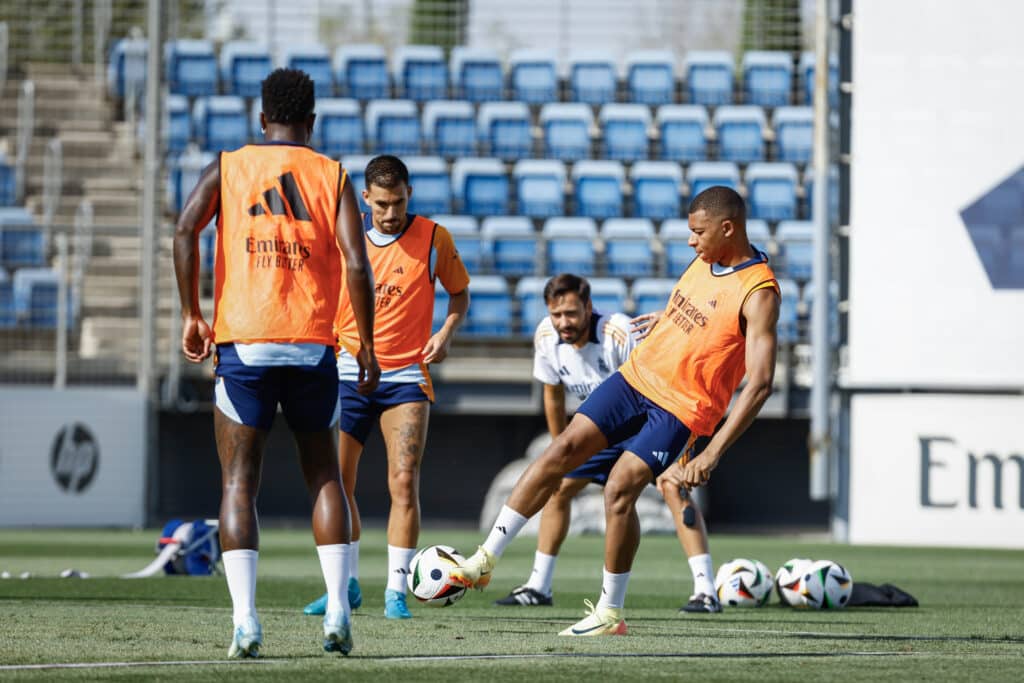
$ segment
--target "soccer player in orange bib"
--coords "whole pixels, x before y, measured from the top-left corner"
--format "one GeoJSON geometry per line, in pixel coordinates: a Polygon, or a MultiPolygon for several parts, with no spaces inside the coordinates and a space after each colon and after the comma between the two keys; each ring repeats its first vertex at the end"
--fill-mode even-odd
{"type": "MultiPolygon", "coordinates": [[[[354,493],[358,464],[371,429],[379,423],[386,446],[388,481],[391,505],[387,528],[388,567],[384,616],[390,619],[406,619],[412,616],[405,602],[410,561],[415,554],[420,530],[419,473],[425,445],[430,404],[435,399],[427,364],[442,362],[447,356],[452,337],[467,313],[470,298],[468,273],[446,228],[425,217],[407,213],[412,190],[406,165],[395,156],[383,155],[370,160],[365,170],[363,197],[371,212],[364,217],[365,243],[376,283],[374,341],[382,372],[380,387],[370,395],[361,395],[356,386],[358,338],[355,319],[349,310],[340,309],[336,327],[341,348],[338,355],[339,392],[341,407],[339,455],[343,480],[352,512],[353,528],[349,586],[349,602],[357,607],[362,601],[358,578],[360,519],[354,493]],[[431,334],[435,289],[438,279],[450,296],[446,318],[438,333],[431,334]]],[[[304,614],[323,614],[326,595],[304,607],[304,614]]]]}
{"type": "Polygon", "coordinates": [[[339,306],[351,316],[358,331],[352,346],[357,360],[359,390],[368,393],[376,388],[380,372],[373,350],[372,274],[365,250],[356,197],[343,167],[307,146],[314,121],[314,84],[303,71],[278,69],[263,81],[261,122],[266,142],[223,153],[205,169],[183,209],[174,234],[174,264],[183,314],[182,348],[188,361],[200,363],[214,351],[216,363],[214,429],[223,476],[219,527],[225,573],[233,605],[234,632],[229,658],[258,657],[263,632],[254,606],[259,537],[255,503],[259,487],[264,444],[279,404],[296,440],[303,476],[313,502],[312,527],[329,598],[323,622],[324,650],[348,655],[352,645],[347,587],[350,520],[334,450],[333,427],[338,418],[334,322],[339,306]],[[213,330],[201,316],[198,286],[198,234],[217,215],[213,330]],[[344,258],[347,298],[340,298],[344,258]]]}
{"type": "Polygon", "coordinates": [[[611,444],[628,441],[605,486],[606,532],[603,586],[596,607],[587,600],[588,615],[560,633],[567,636],[623,635],[628,631],[623,615],[625,592],[641,534],[635,504],[641,490],[654,480],[662,491],[705,484],[724,453],[753,420],[771,392],[776,356],[779,289],[765,255],[751,246],[746,235],[746,212],[743,200],[734,190],[716,185],[698,194],[689,205],[690,243],[697,255],[677,282],[663,312],[646,341],[638,345],[621,368],[601,384],[580,407],[567,427],[521,476],[482,546],[451,574],[453,579],[467,586],[481,588],[488,584],[494,567],[510,541],[557,490],[563,476],[611,444]],[[745,373],[748,380],[722,426],[715,431],[745,373]],[[700,454],[692,452],[695,439],[715,433],[700,454]]]}

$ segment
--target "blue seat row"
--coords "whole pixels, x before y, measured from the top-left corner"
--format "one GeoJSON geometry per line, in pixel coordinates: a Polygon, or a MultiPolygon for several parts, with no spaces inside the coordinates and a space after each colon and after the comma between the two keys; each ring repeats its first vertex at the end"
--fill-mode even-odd
{"type": "MultiPolygon", "coordinates": [[[[275,65],[304,69],[314,79],[318,97],[342,96],[364,99],[395,97],[426,101],[451,97],[481,102],[509,99],[536,105],[563,100],[561,82],[565,82],[564,100],[599,105],[619,100],[621,80],[623,101],[655,105],[684,101],[706,105],[731,104],[735,99],[736,66],[732,54],[725,51],[690,51],[680,65],[672,50],[638,50],[628,53],[621,67],[603,51],[588,50],[571,53],[563,70],[551,49],[516,49],[504,63],[496,50],[485,47],[455,46],[447,60],[441,47],[430,45],[405,45],[394,49],[390,61],[383,46],[374,44],[341,45],[332,53],[318,42],[289,46],[276,63],[267,47],[253,42],[228,41],[217,54],[211,41],[181,39],[164,44],[165,75],[172,93],[193,96],[231,94],[253,97],[259,95],[261,81],[275,65]]],[[[803,53],[795,70],[791,53],[754,51],[744,53],[737,73],[742,81],[741,95],[743,103],[773,106],[812,101],[814,54],[803,53]],[[792,95],[796,78],[801,80],[797,101],[792,95]]],[[[137,38],[115,41],[108,62],[108,79],[111,93],[120,96],[145,78],[146,40],[137,38]]],[[[834,67],[830,66],[831,83],[836,83],[834,67]]]]}
{"type": "MultiPolygon", "coordinates": [[[[4,268],[0,268],[0,328],[41,328],[54,329],[57,324],[57,308],[59,285],[58,272],[49,268],[19,268],[11,277],[4,268]]],[[[69,291],[68,323],[69,327],[73,325],[76,317],[75,307],[71,304],[71,292],[69,291]]]]}
{"type": "MultiPolygon", "coordinates": [[[[596,151],[601,158],[631,161],[655,158],[677,161],[697,161],[711,158],[714,149],[719,159],[744,163],[764,160],[767,156],[767,137],[775,137],[775,156],[780,160],[802,163],[810,160],[813,124],[810,107],[779,107],[773,112],[770,129],[763,109],[758,106],[721,106],[710,119],[705,108],[697,105],[661,105],[652,117],[649,106],[638,104],[606,104],[600,109],[596,124],[590,106],[576,103],[544,104],[539,113],[541,156],[569,161],[591,158],[596,151]],[[601,145],[596,147],[592,139],[595,128],[600,132],[601,145]]],[[[448,157],[471,156],[482,153],[509,160],[534,157],[533,119],[529,108],[521,102],[496,102],[480,104],[479,111],[467,100],[439,100],[426,103],[421,110],[413,100],[372,100],[363,107],[356,99],[326,98],[317,102],[317,118],[313,133],[313,146],[329,155],[356,154],[365,150],[403,155],[431,153],[448,157]]],[[[238,96],[200,97],[191,104],[185,96],[173,95],[167,99],[169,151],[180,152],[193,139],[205,150],[233,149],[260,137],[258,99],[249,106],[238,96]]]]}
{"type": "Polygon", "coordinates": [[[36,224],[30,213],[22,206],[0,207],[0,265],[9,269],[42,266],[45,262],[45,238],[43,232],[36,224]]]}

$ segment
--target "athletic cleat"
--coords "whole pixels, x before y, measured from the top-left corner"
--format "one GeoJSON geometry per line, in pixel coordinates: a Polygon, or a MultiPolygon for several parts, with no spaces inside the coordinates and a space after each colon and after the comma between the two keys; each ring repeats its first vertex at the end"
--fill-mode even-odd
{"type": "Polygon", "coordinates": [[[490,582],[492,572],[497,562],[498,558],[480,546],[475,553],[459,565],[449,571],[449,581],[465,586],[467,588],[484,589],[490,582]]]}
{"type": "Polygon", "coordinates": [[[350,608],[354,610],[360,607],[362,603],[362,597],[360,585],[358,579],[350,576],[347,589],[350,608]]]}
{"type": "Polygon", "coordinates": [[[325,615],[328,598],[327,592],[321,596],[321,597],[305,606],[303,609],[303,614],[311,616],[320,616],[325,615]]]}
{"type": "Polygon", "coordinates": [[[255,658],[259,656],[259,649],[262,644],[262,629],[260,623],[254,616],[249,616],[242,625],[235,627],[232,643],[228,651],[228,657],[240,659],[245,658],[255,658]]]}
{"type": "Polygon", "coordinates": [[[626,635],[628,631],[626,623],[623,618],[623,610],[619,608],[596,607],[588,600],[584,600],[588,612],[586,617],[574,625],[560,632],[560,636],[585,636],[626,635]]]}
{"type": "Polygon", "coordinates": [[[690,597],[689,601],[679,609],[679,612],[694,613],[721,613],[723,610],[721,604],[717,598],[713,596],[703,593],[699,593],[690,597]]]}
{"type": "Polygon", "coordinates": [[[353,642],[350,623],[341,611],[325,615],[323,624],[324,636],[323,648],[327,652],[338,652],[347,657],[353,647],[353,642]]]}
{"type": "Polygon", "coordinates": [[[524,585],[516,588],[511,591],[509,595],[501,599],[497,600],[492,604],[500,606],[553,606],[553,599],[552,595],[546,595],[534,589],[524,585]]]}
{"type": "Polygon", "coordinates": [[[388,619],[411,619],[412,615],[409,610],[406,603],[406,596],[404,592],[391,589],[385,590],[385,605],[384,616],[388,619]]]}

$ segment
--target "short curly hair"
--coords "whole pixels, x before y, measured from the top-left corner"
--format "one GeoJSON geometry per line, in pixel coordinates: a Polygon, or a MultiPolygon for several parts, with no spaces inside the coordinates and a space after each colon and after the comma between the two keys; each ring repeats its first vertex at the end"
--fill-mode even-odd
{"type": "Polygon", "coordinates": [[[734,190],[726,186],[716,185],[706,189],[694,197],[689,206],[688,213],[693,214],[703,210],[711,217],[718,219],[727,219],[742,225],[746,225],[746,206],[742,197],[734,190]]]}
{"type": "Polygon", "coordinates": [[[269,74],[262,82],[262,110],[267,123],[290,124],[305,123],[313,113],[315,104],[314,83],[307,73],[301,70],[278,68],[269,74]]]}

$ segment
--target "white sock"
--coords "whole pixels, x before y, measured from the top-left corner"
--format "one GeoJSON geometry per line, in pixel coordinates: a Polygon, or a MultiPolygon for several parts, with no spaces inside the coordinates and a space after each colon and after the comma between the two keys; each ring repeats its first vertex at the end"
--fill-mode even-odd
{"type": "Polygon", "coordinates": [[[239,549],[226,551],[222,553],[223,566],[233,606],[233,620],[235,626],[241,625],[249,616],[255,617],[255,595],[258,559],[258,551],[251,549],[239,549]]]}
{"type": "Polygon", "coordinates": [[[349,618],[351,613],[347,593],[349,558],[350,550],[348,544],[317,545],[317,552],[319,556],[322,571],[327,589],[328,599],[326,610],[328,614],[342,611],[346,618],[349,618]]]}
{"type": "Polygon", "coordinates": [[[404,548],[388,545],[388,568],[387,589],[399,591],[404,594],[407,590],[407,578],[411,561],[416,552],[416,548],[404,548]]]}
{"type": "Polygon", "coordinates": [[[712,559],[710,554],[707,553],[691,557],[688,560],[693,577],[694,589],[692,594],[696,595],[703,593],[709,596],[717,597],[713,581],[713,572],[712,559]]]}
{"type": "Polygon", "coordinates": [[[552,591],[551,585],[556,562],[557,560],[557,555],[548,555],[538,550],[535,553],[535,559],[532,572],[526,584],[525,585],[546,596],[550,596],[552,591]]]}
{"type": "Polygon", "coordinates": [[[602,592],[597,607],[600,608],[623,608],[626,591],[630,575],[630,572],[616,574],[604,569],[603,574],[602,592]]]}
{"type": "Polygon", "coordinates": [[[500,557],[510,542],[516,537],[528,520],[528,518],[505,505],[503,505],[488,536],[483,545],[486,550],[496,556],[500,557]]]}
{"type": "Polygon", "coordinates": [[[359,540],[354,540],[349,543],[349,577],[359,580],[359,540]]]}

